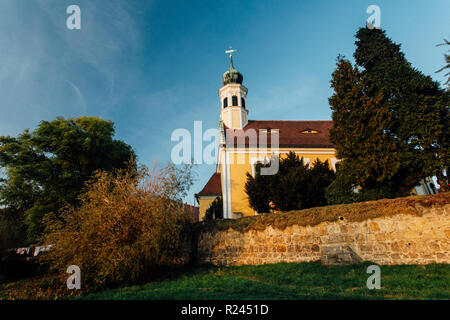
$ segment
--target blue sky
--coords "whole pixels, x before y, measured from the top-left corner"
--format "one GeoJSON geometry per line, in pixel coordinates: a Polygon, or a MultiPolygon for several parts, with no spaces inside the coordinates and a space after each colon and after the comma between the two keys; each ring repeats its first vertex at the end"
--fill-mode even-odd
{"type": "MultiPolygon", "coordinates": [[[[250,1],[222,1],[54,0],[0,0],[0,135],[16,135],[28,127],[32,129],[42,120],[51,120],[57,117],[97,116],[114,121],[118,138],[133,146],[141,163],[152,165],[155,160],[161,163],[169,161],[171,149],[175,144],[170,141],[172,131],[179,127],[193,131],[193,120],[202,120],[204,129],[217,127],[219,116],[218,90],[221,85],[221,75],[228,67],[228,59],[224,52],[231,44],[238,51],[235,57],[235,66],[244,76],[244,85],[249,89],[247,105],[250,119],[309,120],[326,120],[332,118],[327,99],[332,93],[329,83],[337,55],[342,54],[351,58],[354,50],[354,34],[367,20],[366,8],[373,3],[381,7],[381,26],[394,41],[401,44],[407,59],[419,70],[443,83],[443,74],[434,74],[444,63],[445,47],[435,47],[445,38],[450,39],[450,0],[412,1],[250,1]],[[66,26],[66,8],[72,4],[79,5],[82,15],[82,30],[68,30],[66,26]]],[[[214,165],[202,165],[197,168],[197,180],[187,201],[193,203],[193,194],[199,191],[215,169],[214,165]]]]}

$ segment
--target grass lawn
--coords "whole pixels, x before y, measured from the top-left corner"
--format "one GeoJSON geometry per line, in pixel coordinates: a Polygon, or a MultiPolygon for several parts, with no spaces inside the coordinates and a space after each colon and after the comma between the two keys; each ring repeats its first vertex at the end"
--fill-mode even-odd
{"type": "Polygon", "coordinates": [[[194,300],[209,299],[217,300],[224,299],[399,299],[450,299],[450,264],[435,264],[423,266],[408,265],[398,266],[381,266],[381,290],[369,290],[366,286],[367,277],[371,276],[365,272],[370,263],[347,266],[323,266],[318,262],[311,263],[284,263],[254,266],[210,267],[198,267],[186,270],[182,275],[169,280],[141,285],[108,290],[79,297],[77,299],[149,299],[153,300],[164,299],[170,300],[177,299],[190,299],[194,300]]]}

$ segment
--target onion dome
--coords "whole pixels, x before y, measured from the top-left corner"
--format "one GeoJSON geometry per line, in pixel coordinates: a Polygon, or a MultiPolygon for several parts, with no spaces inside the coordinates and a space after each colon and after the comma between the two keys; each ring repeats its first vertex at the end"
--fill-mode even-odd
{"type": "Polygon", "coordinates": [[[243,80],[243,75],[234,68],[233,64],[232,55],[230,55],[230,69],[226,71],[223,75],[223,82],[222,80],[223,85],[232,84],[230,83],[242,84],[243,80]]]}

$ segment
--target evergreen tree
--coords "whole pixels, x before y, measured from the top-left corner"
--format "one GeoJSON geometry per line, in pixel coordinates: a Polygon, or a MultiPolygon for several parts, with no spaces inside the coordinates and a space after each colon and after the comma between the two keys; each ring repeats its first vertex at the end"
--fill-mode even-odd
{"type": "MultiPolygon", "coordinates": [[[[446,65],[437,71],[435,72],[438,73],[445,70],[450,69],[450,55],[448,54],[444,54],[446,65]]],[[[448,76],[448,78],[445,84],[449,85],[448,86],[448,89],[450,89],[450,72],[448,72],[444,75],[447,76],[448,76]]],[[[445,45],[450,46],[450,42],[448,40],[444,39],[444,43],[438,45],[438,46],[445,45]]],[[[450,52],[450,49],[446,51],[450,52]]]]}
{"type": "Polygon", "coordinates": [[[209,221],[210,220],[219,219],[223,219],[223,201],[221,196],[218,196],[210,205],[207,210],[206,210],[204,219],[209,221]]]}
{"type": "Polygon", "coordinates": [[[249,174],[247,174],[246,192],[249,198],[250,206],[261,213],[270,212],[271,209],[286,211],[302,209],[326,205],[325,189],[329,186],[336,176],[330,167],[328,161],[322,162],[317,158],[311,167],[301,158],[292,151],[288,155],[280,160],[278,172],[274,175],[260,175],[260,168],[271,164],[257,166],[256,173],[254,178],[249,174]]]}
{"type": "Polygon", "coordinates": [[[334,181],[327,187],[325,191],[327,203],[330,205],[339,204],[344,204],[356,202],[360,199],[357,197],[361,195],[355,192],[356,185],[350,179],[351,175],[342,173],[343,167],[342,165],[336,165],[336,177],[334,181]]]}
{"type": "Polygon", "coordinates": [[[270,213],[271,191],[270,189],[272,184],[273,176],[269,175],[261,175],[261,167],[268,166],[267,164],[257,163],[255,167],[255,177],[248,173],[247,174],[247,180],[245,184],[245,191],[248,196],[250,206],[259,213],[270,213]]]}
{"type": "Polygon", "coordinates": [[[331,106],[334,125],[330,132],[330,139],[337,151],[338,158],[342,159],[340,173],[347,176],[343,181],[351,181],[361,187],[362,198],[375,199],[385,197],[395,197],[409,194],[410,191],[423,177],[437,175],[442,186],[447,183],[447,177],[443,174],[448,166],[448,127],[449,123],[448,110],[448,93],[441,89],[438,83],[411,66],[400,50],[400,45],[393,43],[382,30],[362,28],[356,34],[355,66],[340,55],[337,61],[337,67],[332,76],[331,85],[335,92],[329,100],[331,106]]]}
{"type": "Polygon", "coordinates": [[[318,159],[316,159],[313,164],[312,168],[310,168],[308,173],[310,178],[309,186],[308,187],[309,197],[305,198],[304,203],[304,207],[310,208],[311,207],[327,205],[326,193],[326,189],[335,179],[335,173],[330,167],[328,161],[324,161],[322,162],[318,159]]]}
{"type": "Polygon", "coordinates": [[[272,201],[275,208],[282,211],[288,211],[306,208],[308,204],[308,197],[312,196],[309,191],[310,183],[311,183],[308,168],[308,164],[305,164],[303,158],[298,157],[294,152],[290,152],[285,158],[280,159],[279,170],[275,176],[271,185],[271,189],[272,201]]]}

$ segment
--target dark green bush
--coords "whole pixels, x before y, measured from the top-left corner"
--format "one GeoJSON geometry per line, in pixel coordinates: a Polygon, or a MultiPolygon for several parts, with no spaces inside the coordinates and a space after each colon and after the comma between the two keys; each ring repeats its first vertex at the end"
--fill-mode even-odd
{"type": "Polygon", "coordinates": [[[249,199],[250,206],[258,212],[264,213],[273,210],[285,211],[303,209],[326,205],[327,203],[325,192],[326,187],[333,181],[335,176],[334,172],[327,161],[321,162],[318,158],[310,166],[304,163],[303,158],[301,158],[291,151],[286,157],[280,160],[278,172],[274,175],[260,175],[261,168],[268,165],[257,165],[255,177],[248,174],[245,189],[249,199]]]}
{"type": "Polygon", "coordinates": [[[272,197],[271,191],[270,187],[274,178],[273,176],[267,175],[261,175],[261,168],[269,166],[259,163],[255,167],[255,177],[248,173],[247,174],[247,180],[245,184],[245,191],[248,196],[250,206],[259,213],[269,213],[271,208],[270,204],[272,197]]]}
{"type": "Polygon", "coordinates": [[[223,202],[222,197],[218,196],[210,205],[206,211],[205,214],[205,218],[203,219],[207,220],[222,219],[223,217],[223,202]]]}

